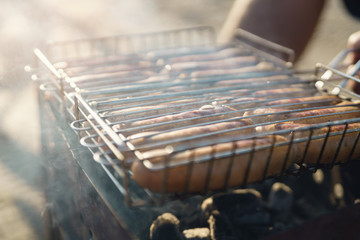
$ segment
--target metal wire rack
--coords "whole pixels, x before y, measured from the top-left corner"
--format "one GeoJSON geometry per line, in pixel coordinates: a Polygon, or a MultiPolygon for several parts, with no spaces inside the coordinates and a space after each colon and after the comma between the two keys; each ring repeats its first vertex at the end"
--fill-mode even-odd
{"type": "Polygon", "coordinates": [[[305,170],[314,171],[320,167],[331,167],[335,164],[343,164],[357,157],[359,134],[360,111],[357,105],[360,96],[347,90],[342,85],[332,83],[346,80],[359,81],[355,76],[351,76],[327,65],[317,64],[314,74],[295,74],[292,69],[293,51],[259,38],[239,29],[232,44],[219,46],[215,42],[215,32],[209,26],[154,33],[93,39],[86,39],[50,44],[44,53],[38,49],[33,50],[39,63],[32,78],[39,82],[40,88],[52,104],[59,104],[67,114],[69,126],[79,137],[80,143],[88,149],[123,195],[128,205],[137,206],[149,203],[162,203],[168,199],[195,192],[191,188],[194,183],[190,180],[197,165],[206,168],[203,188],[196,190],[204,195],[214,190],[226,190],[233,187],[231,171],[239,156],[244,156],[242,178],[235,183],[237,188],[252,182],[260,182],[269,177],[282,176],[289,173],[298,174],[305,170]],[[200,65],[200,60],[191,61],[192,65],[180,65],[178,72],[172,60],[184,56],[217,54],[228,49],[237,52],[235,56],[245,60],[229,67],[229,63],[219,66],[229,58],[236,59],[231,54],[221,58],[215,65],[200,65]],[[264,132],[252,131],[268,126],[305,121],[319,116],[298,116],[297,112],[319,111],[330,107],[334,109],[349,108],[348,110],[328,112],[320,116],[327,119],[339,119],[321,123],[280,130],[275,128],[264,132]],[[134,181],[131,166],[136,162],[144,163],[150,171],[160,171],[161,175],[156,192],[140,186],[134,181]],[[168,194],[171,187],[168,181],[173,169],[184,167],[182,184],[183,188],[175,194],[168,194]],[[211,182],[212,173],[222,158],[228,160],[219,186],[214,189],[211,182]],[[252,124],[220,129],[213,131],[205,130],[209,124],[219,126],[230,121],[243,122],[251,119],[252,124]],[[158,136],[184,131],[190,127],[199,129],[197,134],[186,134],[179,137],[155,140],[158,136]],[[263,153],[261,172],[254,179],[252,165],[259,153],[263,153]],[[159,148],[164,159],[156,164],[144,156],[159,148]],[[339,140],[331,159],[324,162],[323,157],[327,157],[328,145],[337,136],[339,140]],[[309,162],[307,155],[314,151],[314,144],[321,144],[318,158],[309,162]],[[305,150],[293,166],[294,149],[301,147],[305,150]],[[195,152],[208,147],[213,150],[197,158],[195,152]],[[280,109],[274,112],[255,113],[260,107],[266,109],[280,109]],[[310,99],[315,95],[323,95],[336,97],[318,100],[310,99]],[[343,143],[352,143],[351,149],[343,154],[343,143]],[[186,152],[188,156],[175,162],[170,160],[186,152]],[[229,144],[225,151],[216,152],[217,146],[229,144]],[[241,149],[236,145],[242,141],[252,142],[241,149]],[[338,103],[349,99],[348,105],[335,106],[334,101],[338,103]],[[284,100],[308,98],[307,101],[288,102],[284,100]],[[152,121],[169,115],[171,119],[164,121],[152,121]],[[286,136],[286,140],[277,141],[279,136],[286,136]],[[140,133],[148,135],[129,139],[140,133]],[[266,143],[257,144],[266,137],[266,143]],[[275,172],[272,164],[278,162],[275,172]],[[262,49],[271,49],[270,54],[262,49]],[[273,105],[268,104],[276,101],[280,103],[273,105]],[[351,116],[343,119],[336,116],[351,116]],[[136,139],[144,142],[135,144],[136,139]]]}

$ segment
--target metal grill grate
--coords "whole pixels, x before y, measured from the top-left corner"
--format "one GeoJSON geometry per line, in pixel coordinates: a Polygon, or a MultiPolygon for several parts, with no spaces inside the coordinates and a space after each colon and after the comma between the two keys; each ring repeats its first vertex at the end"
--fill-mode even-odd
{"type": "Polygon", "coordinates": [[[346,79],[358,81],[356,77],[346,75],[333,68],[322,65],[317,66],[315,74],[296,74],[291,67],[292,51],[270,43],[239,30],[239,39],[230,44],[219,46],[214,41],[215,34],[211,28],[196,28],[149,34],[82,40],[50,44],[46,55],[35,49],[35,54],[44,65],[39,65],[35,78],[42,82],[41,87],[49,96],[62,104],[69,116],[70,126],[80,137],[80,142],[92,152],[95,160],[100,163],[131,206],[149,201],[164,201],[168,192],[179,194],[196,193],[206,193],[213,190],[224,190],[288,173],[297,174],[304,170],[313,171],[320,167],[330,167],[359,157],[358,147],[360,110],[357,104],[358,96],[335,84],[329,90],[331,82],[346,79]],[[142,173],[149,174],[154,179],[152,183],[137,177],[135,165],[145,168],[142,173]],[[331,78],[325,80],[321,72],[332,71],[331,78]],[[269,54],[259,49],[271,49],[279,54],[269,54]],[[334,95],[332,91],[336,88],[341,89],[334,95]],[[336,149],[328,149],[335,144],[336,149]]]}

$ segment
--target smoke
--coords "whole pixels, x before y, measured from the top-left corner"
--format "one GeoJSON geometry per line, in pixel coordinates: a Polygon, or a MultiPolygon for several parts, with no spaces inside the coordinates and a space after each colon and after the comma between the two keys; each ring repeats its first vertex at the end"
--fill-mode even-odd
{"type": "MultiPolygon", "coordinates": [[[[77,1],[69,0],[33,0],[25,1],[16,0],[1,2],[0,21],[0,113],[0,169],[5,168],[14,179],[19,179],[20,184],[29,185],[28,192],[9,192],[19,203],[32,200],[33,192],[43,197],[43,181],[41,173],[43,171],[42,146],[40,139],[42,129],[35,89],[28,73],[24,72],[24,65],[33,65],[35,58],[33,52],[34,47],[44,50],[47,42],[99,37],[166,30],[201,25],[220,25],[219,16],[225,16],[232,1],[228,0],[217,3],[213,0],[199,0],[183,3],[173,0],[154,0],[150,1],[140,0],[96,0],[92,1],[82,0],[77,1]]],[[[40,213],[36,212],[38,219],[28,219],[38,222],[40,218],[40,213]]],[[[8,180],[0,177],[0,181],[6,185],[8,180]]],[[[43,204],[44,199],[40,199],[37,204],[43,204]]],[[[24,210],[22,205],[18,204],[19,209],[24,210]]],[[[25,210],[23,215],[27,215],[25,210]]]]}

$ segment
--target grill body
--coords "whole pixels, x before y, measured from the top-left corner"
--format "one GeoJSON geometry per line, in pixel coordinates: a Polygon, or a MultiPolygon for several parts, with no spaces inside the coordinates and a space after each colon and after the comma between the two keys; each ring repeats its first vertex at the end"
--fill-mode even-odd
{"type": "Polygon", "coordinates": [[[124,200],[121,194],[115,194],[119,191],[114,188],[101,166],[92,161],[89,161],[92,157],[88,150],[84,149],[79,145],[78,138],[73,136],[73,132],[69,131],[64,114],[60,111],[54,111],[51,109],[56,103],[43,99],[44,95],[40,94],[43,101],[39,101],[40,105],[40,117],[43,131],[41,135],[45,160],[43,167],[43,173],[44,191],[46,195],[47,206],[44,212],[44,221],[46,224],[44,235],[45,239],[88,239],[92,238],[99,239],[133,239],[126,226],[115,211],[113,207],[117,207],[127,209],[124,205],[124,200]],[[56,122],[56,127],[54,128],[54,122],[56,122]]]}

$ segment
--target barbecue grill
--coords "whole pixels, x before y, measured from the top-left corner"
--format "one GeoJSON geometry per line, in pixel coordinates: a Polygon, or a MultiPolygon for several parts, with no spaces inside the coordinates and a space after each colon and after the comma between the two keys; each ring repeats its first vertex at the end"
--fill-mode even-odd
{"type": "MultiPolygon", "coordinates": [[[[296,175],[306,177],[323,169],[339,169],[339,165],[348,164],[359,157],[358,145],[360,120],[359,95],[344,88],[347,81],[360,81],[355,76],[357,65],[353,70],[353,74],[345,74],[342,60],[348,51],[343,52],[328,65],[318,64],[313,71],[297,71],[292,68],[293,54],[291,50],[265,40],[239,29],[233,42],[223,45],[217,45],[215,31],[207,26],[161,32],[51,43],[45,51],[34,49],[37,60],[32,77],[39,86],[39,99],[44,150],[49,160],[44,166],[44,176],[50,204],[46,213],[51,223],[49,236],[54,237],[55,229],[71,239],[75,236],[113,239],[117,237],[130,238],[141,238],[149,236],[150,225],[156,217],[165,212],[177,213],[184,219],[199,215],[199,204],[205,199],[226,196],[228,192],[239,193],[237,189],[256,185],[259,189],[263,189],[275,181],[296,175]]],[[[267,231],[262,233],[261,237],[277,232],[275,228],[267,226],[267,231]]],[[[251,192],[241,194],[255,196],[251,192]]]]}

